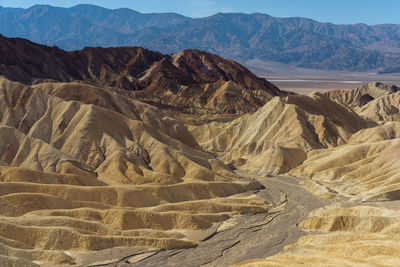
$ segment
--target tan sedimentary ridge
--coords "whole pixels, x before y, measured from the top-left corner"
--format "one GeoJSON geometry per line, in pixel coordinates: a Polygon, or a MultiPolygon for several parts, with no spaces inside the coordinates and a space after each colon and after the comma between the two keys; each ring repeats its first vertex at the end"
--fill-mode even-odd
{"type": "Polygon", "coordinates": [[[400,114],[399,110],[400,102],[400,92],[396,92],[388,95],[385,95],[370,102],[359,110],[360,115],[373,120],[381,122],[382,121],[400,121],[400,114]]]}
{"type": "Polygon", "coordinates": [[[399,200],[399,166],[397,160],[400,133],[399,122],[399,92],[395,92],[397,87],[374,83],[345,92],[343,96],[357,94],[369,90],[371,94],[376,93],[375,98],[361,107],[354,110],[367,121],[368,126],[354,133],[347,139],[346,144],[325,149],[310,150],[307,154],[306,159],[301,165],[289,171],[288,174],[297,176],[310,178],[319,183],[347,197],[368,200],[399,200]]]}
{"type": "Polygon", "coordinates": [[[0,145],[0,224],[1,264],[15,266],[36,266],[40,262],[61,263],[73,263],[73,259],[62,251],[71,250],[97,250],[120,246],[130,246],[167,249],[189,247],[197,244],[184,233],[193,230],[205,230],[237,213],[256,213],[265,212],[270,204],[248,191],[261,188],[261,184],[241,178],[214,156],[202,150],[193,137],[180,121],[172,118],[159,109],[135,100],[128,94],[78,83],[40,84],[29,86],[2,79],[0,90],[1,117],[0,136],[3,141],[0,145]]]}
{"type": "Polygon", "coordinates": [[[338,266],[397,266],[400,256],[400,251],[398,248],[400,244],[400,237],[398,229],[400,212],[396,210],[379,207],[363,206],[357,206],[350,208],[336,207],[334,206],[316,210],[310,214],[308,219],[301,223],[299,227],[311,233],[299,239],[295,244],[287,246],[284,252],[262,260],[251,260],[235,266],[302,266],[306,265],[313,266],[321,265],[338,266]]]}
{"type": "Polygon", "coordinates": [[[377,82],[373,82],[371,83],[362,85],[361,87],[355,88],[351,90],[335,90],[329,91],[324,94],[333,100],[346,105],[353,108],[361,107],[373,100],[390,94],[399,91],[399,87],[392,85],[388,85],[377,82]]]}
{"type": "Polygon", "coordinates": [[[337,200],[337,196],[353,201],[321,208],[311,212],[306,220],[300,223],[299,227],[309,233],[294,244],[287,246],[284,251],[268,258],[244,262],[236,266],[392,266],[397,266],[400,258],[399,213],[397,201],[400,197],[399,169],[398,158],[400,130],[398,113],[399,103],[398,99],[399,93],[390,86],[379,84],[370,84],[353,90],[328,92],[327,95],[339,102],[352,108],[362,117],[368,121],[368,126],[353,133],[347,138],[345,143],[331,147],[309,150],[303,163],[291,170],[286,174],[308,178],[304,182],[305,188],[311,192],[321,197],[337,200]],[[367,102],[360,105],[361,98],[366,92],[372,96],[367,102]],[[364,205],[355,204],[367,201],[364,205]]]}
{"type": "MultiPolygon", "coordinates": [[[[399,121],[396,121],[396,114],[392,114],[391,118],[386,121],[379,121],[379,117],[375,117],[379,125],[363,129],[353,134],[345,145],[326,149],[313,150],[307,153],[307,158],[303,164],[289,171],[290,175],[305,177],[321,182],[328,187],[337,191],[341,194],[351,197],[356,197],[359,199],[382,200],[395,200],[399,199],[399,185],[398,181],[399,177],[399,167],[397,159],[400,136],[400,126],[399,121]]],[[[376,103],[381,103],[384,110],[398,106],[398,104],[384,101],[388,99],[396,99],[398,93],[394,93],[389,95],[385,95],[372,101],[363,107],[361,110],[365,107],[369,110],[375,110],[376,103]]],[[[364,112],[359,113],[365,116],[364,112]]]]}
{"type": "MultiPolygon", "coordinates": [[[[185,140],[185,131],[175,119],[176,124],[168,128],[174,121],[166,122],[164,131],[168,131],[170,135],[163,134],[162,132],[140,120],[130,120],[118,113],[92,105],[83,105],[75,101],[63,101],[56,97],[51,97],[38,90],[27,88],[24,92],[25,98],[16,100],[3,113],[4,124],[16,127],[21,131],[29,136],[49,143],[56,149],[80,161],[100,174],[101,179],[122,183],[141,183],[152,182],[147,179],[161,179],[151,173],[157,173],[165,179],[164,183],[171,179],[176,182],[185,176],[190,178],[203,177],[208,180],[219,179],[223,180],[235,175],[224,165],[210,155],[189,146],[194,140],[186,140],[187,145],[170,137],[182,132],[181,138],[185,140]],[[222,173],[217,177],[210,170],[218,167],[222,173]],[[135,164],[125,167],[127,161],[135,164]],[[142,174],[147,171],[149,175],[142,174]],[[115,164],[118,168],[114,171],[115,164]],[[161,153],[157,151],[166,151],[161,153]]],[[[19,93],[15,90],[4,92],[6,97],[13,97],[19,93]]],[[[6,108],[8,103],[3,103],[6,108]]],[[[191,136],[187,132],[186,136],[191,136]]]]}
{"type": "MultiPolygon", "coordinates": [[[[341,104],[333,102],[323,95],[316,93],[306,96],[289,96],[282,99],[274,98],[256,113],[243,116],[231,122],[214,122],[201,125],[190,125],[189,128],[202,147],[220,154],[222,159],[238,168],[264,175],[286,173],[294,176],[311,178],[321,185],[307,182],[307,186],[316,190],[325,190],[328,198],[333,197],[329,190],[350,198],[382,200],[395,200],[399,198],[398,169],[397,159],[400,130],[397,120],[399,103],[398,99],[399,93],[385,90],[390,86],[379,84],[376,90],[384,93],[355,111],[341,104]]],[[[360,88],[372,90],[373,83],[360,88]]],[[[357,88],[345,93],[350,94],[361,91],[357,88]]]]}
{"type": "Polygon", "coordinates": [[[352,133],[367,127],[368,122],[346,107],[330,100],[322,94],[315,93],[309,96],[302,95],[290,96],[283,98],[274,98],[263,107],[253,114],[248,114],[228,123],[220,123],[216,122],[197,126],[190,126],[189,128],[201,146],[207,150],[223,154],[223,160],[227,163],[231,163],[238,168],[250,171],[256,171],[261,174],[275,174],[284,173],[301,164],[306,158],[307,151],[314,149],[319,149],[338,146],[346,143],[352,133]]]}
{"type": "Polygon", "coordinates": [[[339,192],[344,195],[352,195],[361,198],[366,198],[395,200],[399,197],[397,192],[400,185],[398,182],[399,176],[398,168],[399,168],[397,157],[400,143],[400,139],[394,139],[368,143],[358,144],[323,150],[316,150],[308,153],[307,158],[302,165],[290,171],[288,174],[310,178],[320,181],[325,182],[327,186],[339,192]]]}

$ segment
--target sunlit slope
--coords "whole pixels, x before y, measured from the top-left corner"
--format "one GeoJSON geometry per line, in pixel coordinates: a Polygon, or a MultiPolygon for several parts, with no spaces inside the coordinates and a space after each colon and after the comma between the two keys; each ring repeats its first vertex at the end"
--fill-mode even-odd
{"type": "Polygon", "coordinates": [[[1,262],[7,265],[24,266],[35,265],[32,261],[47,261],[55,263],[72,262],[71,258],[62,252],[66,250],[95,250],[119,246],[138,246],[160,248],[190,247],[197,243],[184,234],[183,230],[204,230],[236,213],[257,213],[266,211],[270,204],[247,191],[262,187],[259,183],[242,179],[221,161],[201,149],[192,136],[179,121],[168,117],[156,108],[133,100],[128,96],[118,95],[100,88],[81,84],[40,84],[30,87],[2,79],[0,94],[1,117],[0,134],[3,141],[0,147],[0,212],[1,262]]]}
{"type": "Polygon", "coordinates": [[[369,121],[369,127],[362,129],[351,136],[345,145],[323,149],[319,149],[308,152],[307,158],[302,165],[288,172],[289,174],[297,176],[311,178],[347,196],[356,196],[361,199],[388,200],[398,200],[400,195],[398,193],[400,189],[399,178],[399,167],[398,160],[400,136],[399,111],[400,106],[399,97],[399,92],[393,92],[379,96],[366,104],[357,110],[359,115],[369,121]]]}
{"type": "Polygon", "coordinates": [[[354,108],[361,107],[373,100],[390,94],[399,91],[399,87],[392,85],[384,84],[377,82],[373,82],[371,83],[365,84],[357,88],[350,90],[334,90],[323,93],[331,99],[348,106],[354,108]]]}
{"type": "Polygon", "coordinates": [[[375,121],[400,121],[400,111],[399,113],[400,105],[400,92],[396,92],[391,94],[383,96],[374,100],[370,102],[359,110],[360,115],[371,119],[375,121]]]}
{"type": "Polygon", "coordinates": [[[291,170],[289,174],[313,179],[318,181],[346,196],[357,196],[358,198],[395,200],[399,198],[400,182],[398,158],[400,145],[400,139],[396,138],[387,140],[352,144],[336,148],[310,151],[302,165],[291,170]]]}
{"type": "Polygon", "coordinates": [[[336,206],[316,210],[310,214],[309,218],[300,224],[301,228],[310,234],[299,239],[295,244],[287,246],[283,252],[262,260],[251,260],[234,266],[246,266],[250,267],[263,266],[353,266],[397,266],[400,259],[400,248],[399,221],[400,211],[396,210],[379,207],[363,206],[357,206],[350,208],[337,207],[336,206]]]}
{"type": "Polygon", "coordinates": [[[314,149],[319,149],[339,146],[345,144],[351,135],[367,126],[368,122],[351,110],[342,105],[337,103],[318,93],[308,96],[302,95],[290,96],[283,98],[274,98],[253,114],[248,114],[228,123],[213,123],[188,127],[203,148],[223,155],[223,160],[239,168],[264,174],[275,174],[284,173],[299,165],[305,160],[307,151],[314,149]]]}

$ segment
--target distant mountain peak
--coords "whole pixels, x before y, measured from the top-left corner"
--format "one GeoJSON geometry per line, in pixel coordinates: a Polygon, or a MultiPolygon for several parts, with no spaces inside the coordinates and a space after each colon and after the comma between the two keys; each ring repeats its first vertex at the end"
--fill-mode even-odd
{"type": "Polygon", "coordinates": [[[218,13],[208,17],[194,19],[174,13],[155,13],[145,14],[129,9],[117,9],[113,10],[93,5],[82,4],[69,8],[58,8],[45,5],[37,5],[28,9],[0,8],[0,33],[9,37],[20,37],[48,45],[55,45],[67,50],[76,50],[88,46],[140,46],[166,53],[174,53],[189,48],[195,48],[218,54],[226,58],[231,58],[243,63],[252,59],[289,64],[293,66],[310,68],[361,71],[373,70],[380,72],[400,72],[400,25],[390,24],[370,26],[365,24],[337,25],[330,23],[321,23],[311,19],[297,17],[289,18],[278,18],[259,13],[248,14],[242,13],[218,13]]]}

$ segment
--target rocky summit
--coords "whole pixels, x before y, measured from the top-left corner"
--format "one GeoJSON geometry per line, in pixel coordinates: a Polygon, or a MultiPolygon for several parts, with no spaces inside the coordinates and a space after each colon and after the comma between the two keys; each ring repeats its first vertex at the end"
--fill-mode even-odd
{"type": "Polygon", "coordinates": [[[128,97],[134,97],[146,102],[161,106],[168,106],[173,109],[184,110],[191,110],[206,113],[241,113],[255,111],[273,97],[287,95],[275,86],[264,79],[258,77],[237,62],[198,50],[188,49],[172,55],[165,55],[139,47],[123,47],[109,48],[89,47],[79,51],[67,52],[57,48],[39,45],[23,39],[12,39],[0,36],[0,74],[10,80],[28,84],[33,84],[47,82],[79,82],[99,86],[113,88],[109,90],[123,90],[122,94],[128,97]]]}

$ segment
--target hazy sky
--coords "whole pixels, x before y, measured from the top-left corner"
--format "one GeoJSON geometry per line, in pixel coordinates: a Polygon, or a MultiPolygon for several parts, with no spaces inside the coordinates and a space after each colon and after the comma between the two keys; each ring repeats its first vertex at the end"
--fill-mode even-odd
{"type": "Polygon", "coordinates": [[[338,24],[346,24],[363,22],[367,24],[396,23],[400,24],[400,0],[202,0],[96,0],[0,0],[0,5],[6,7],[22,7],[27,8],[36,4],[46,4],[63,7],[70,7],[81,3],[93,4],[113,9],[124,7],[130,8],[144,13],[155,12],[174,12],[191,17],[202,17],[211,15],[220,12],[240,12],[249,13],[258,12],[280,17],[291,17],[295,16],[311,18],[321,22],[330,22],[338,24]]]}

